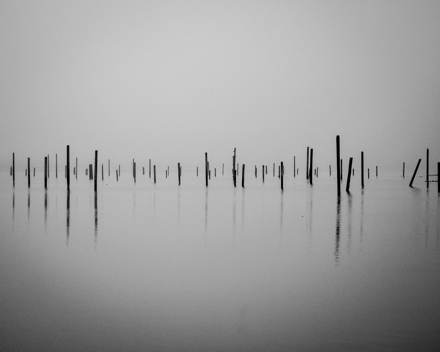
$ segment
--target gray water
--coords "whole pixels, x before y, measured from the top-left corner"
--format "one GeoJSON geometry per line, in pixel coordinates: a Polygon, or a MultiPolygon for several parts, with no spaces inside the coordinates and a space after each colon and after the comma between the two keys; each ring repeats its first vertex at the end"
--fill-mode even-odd
{"type": "Polygon", "coordinates": [[[287,177],[281,193],[278,178],[269,176],[265,182],[246,174],[246,189],[232,187],[231,177],[217,176],[205,187],[203,178],[184,173],[180,188],[175,177],[159,177],[156,185],[146,176],[139,176],[135,185],[129,175],[123,175],[118,183],[113,179],[98,182],[98,191],[95,198],[92,183],[83,176],[72,180],[71,191],[67,193],[64,179],[51,176],[48,191],[44,191],[42,176],[37,174],[29,191],[24,176],[17,177],[15,190],[8,174],[0,174],[0,351],[341,351],[366,350],[389,351],[439,350],[440,340],[440,200],[435,182],[428,191],[424,182],[419,178],[411,190],[407,181],[395,176],[367,180],[363,192],[354,180],[351,195],[344,193],[337,202],[335,179],[324,176],[314,180],[313,187],[302,177],[287,177]]]}

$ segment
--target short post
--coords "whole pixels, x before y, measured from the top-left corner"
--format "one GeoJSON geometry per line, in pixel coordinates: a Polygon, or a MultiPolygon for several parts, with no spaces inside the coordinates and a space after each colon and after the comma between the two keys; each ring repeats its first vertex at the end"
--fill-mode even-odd
{"type": "Polygon", "coordinates": [[[255,164],[255,178],[257,178],[257,167],[255,164]]]}
{"type": "Polygon", "coordinates": [[[28,182],[28,189],[30,186],[30,158],[28,158],[28,166],[27,170],[28,182]]]}
{"type": "Polygon", "coordinates": [[[340,154],[340,138],[338,134],[336,137],[336,156],[337,174],[337,194],[339,198],[341,195],[340,187],[340,183],[341,175],[340,177],[341,172],[340,163],[341,165],[340,154]]]}
{"type": "Polygon", "coordinates": [[[369,180],[370,176],[370,171],[368,167],[367,172],[367,177],[369,180]]]}
{"type": "Polygon", "coordinates": [[[376,166],[376,178],[378,178],[378,166],[376,166]]]}
{"type": "Polygon", "coordinates": [[[329,175],[331,178],[331,165],[329,165],[329,175]]]}
{"type": "Polygon", "coordinates": [[[409,186],[412,187],[413,182],[419,167],[421,160],[422,159],[419,159],[413,175],[410,182],[409,186]]]}
{"type": "Polygon", "coordinates": [[[347,193],[351,193],[349,192],[350,186],[351,177],[352,171],[352,163],[353,159],[354,158],[350,157],[349,162],[349,166],[347,179],[346,190],[347,193]]]}
{"type": "Polygon", "coordinates": [[[153,171],[154,175],[154,185],[156,182],[156,165],[154,165],[154,171],[153,169],[154,173],[153,171]]]}
{"type": "Polygon", "coordinates": [[[44,171],[44,187],[46,191],[47,189],[47,157],[45,157],[44,162],[45,162],[44,171]]]}
{"type": "Polygon", "coordinates": [[[196,167],[196,175],[198,178],[198,167],[196,167]]]}
{"type": "Polygon", "coordinates": [[[67,145],[67,151],[66,149],[67,159],[66,171],[67,185],[67,191],[70,191],[70,147],[71,146],[67,145]]]}
{"type": "Polygon", "coordinates": [[[142,167],[143,173],[144,176],[145,174],[145,167],[142,167]]]}
{"type": "Polygon", "coordinates": [[[99,151],[95,150],[95,154],[94,171],[94,191],[97,192],[97,185],[98,163],[98,152],[99,151]]]}
{"type": "Polygon", "coordinates": [[[242,164],[242,186],[244,189],[245,185],[244,187],[245,181],[245,164],[242,164]]]}
{"type": "Polygon", "coordinates": [[[283,163],[282,161],[280,166],[281,172],[280,171],[281,184],[281,190],[283,190],[283,171],[282,173],[283,169],[283,163]]]}

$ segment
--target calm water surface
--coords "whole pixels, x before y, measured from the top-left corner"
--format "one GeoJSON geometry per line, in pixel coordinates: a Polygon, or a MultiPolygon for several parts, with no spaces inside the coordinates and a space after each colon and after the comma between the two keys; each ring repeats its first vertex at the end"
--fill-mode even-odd
{"type": "Polygon", "coordinates": [[[265,183],[248,174],[245,189],[233,187],[229,176],[212,178],[209,188],[204,187],[204,178],[184,174],[179,188],[176,178],[159,178],[156,185],[146,176],[139,177],[135,185],[127,173],[119,180],[100,180],[95,198],[92,183],[85,178],[73,179],[70,194],[66,190],[64,179],[50,176],[48,192],[44,191],[42,176],[37,174],[29,192],[25,177],[18,177],[14,191],[10,175],[2,173],[0,177],[0,350],[9,351],[283,351],[339,351],[343,350],[414,351],[437,351],[440,345],[440,202],[436,182],[427,190],[424,181],[416,180],[419,188],[409,189],[408,180],[392,177],[367,180],[364,191],[354,182],[351,195],[344,193],[338,203],[334,178],[322,177],[315,179],[312,187],[302,178],[286,177],[284,193],[280,191],[278,178],[267,177],[265,183]]]}

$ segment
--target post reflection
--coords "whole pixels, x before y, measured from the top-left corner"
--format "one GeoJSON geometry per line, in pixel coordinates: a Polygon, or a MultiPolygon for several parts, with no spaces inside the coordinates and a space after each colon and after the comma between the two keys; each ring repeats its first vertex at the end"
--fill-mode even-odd
{"type": "Polygon", "coordinates": [[[242,190],[242,204],[241,215],[242,235],[243,237],[244,231],[245,213],[245,191],[243,187],[242,190]]]}
{"type": "Polygon", "coordinates": [[[348,204],[348,211],[347,228],[348,232],[347,247],[347,253],[350,254],[351,247],[352,233],[352,196],[351,194],[347,194],[348,204]]]}
{"type": "Polygon", "coordinates": [[[233,198],[233,205],[232,209],[233,225],[232,231],[233,237],[235,240],[236,228],[236,188],[234,187],[233,193],[234,191],[233,198]]]}
{"type": "Polygon", "coordinates": [[[339,196],[337,201],[336,216],[336,228],[335,245],[335,249],[334,253],[335,259],[335,264],[337,265],[339,264],[340,244],[340,231],[341,205],[341,201],[339,196]]]}
{"type": "Polygon", "coordinates": [[[44,203],[44,218],[45,232],[47,229],[47,209],[48,201],[47,194],[47,190],[45,190],[44,203]]]}
{"type": "Polygon", "coordinates": [[[178,199],[177,208],[178,206],[177,213],[178,221],[180,221],[180,202],[181,198],[180,191],[180,186],[178,189],[178,199]]]}
{"type": "Polygon", "coordinates": [[[284,198],[284,194],[285,193],[281,192],[280,197],[281,197],[280,202],[280,244],[282,244],[282,241],[283,221],[284,198]]]}
{"type": "Polygon", "coordinates": [[[94,234],[95,246],[97,242],[98,226],[98,207],[97,196],[97,192],[94,192],[94,229],[94,234]]]}
{"type": "Polygon", "coordinates": [[[205,224],[204,241],[205,247],[207,244],[207,234],[208,216],[208,187],[206,187],[205,190],[205,224]]]}
{"type": "Polygon", "coordinates": [[[12,200],[12,216],[13,224],[14,226],[15,216],[15,189],[13,189],[12,200]]]}
{"type": "Polygon", "coordinates": [[[429,196],[429,189],[428,187],[426,191],[426,195],[425,214],[426,212],[425,221],[425,244],[425,248],[428,248],[429,240],[429,218],[430,220],[429,212],[430,206],[429,201],[430,203],[429,196]]]}
{"type": "Polygon", "coordinates": [[[307,197],[307,214],[306,231],[309,243],[309,247],[311,247],[312,240],[313,214],[313,187],[309,187],[311,188],[308,188],[307,197]]]}
{"type": "Polygon", "coordinates": [[[28,217],[28,224],[29,226],[30,214],[30,191],[28,187],[28,203],[27,201],[28,209],[27,215],[28,217]]]}
{"type": "Polygon", "coordinates": [[[66,246],[70,245],[69,244],[70,228],[70,190],[67,191],[66,204],[66,246]]]}
{"type": "Polygon", "coordinates": [[[363,238],[363,231],[364,213],[364,191],[362,188],[361,193],[361,198],[360,217],[360,249],[362,252],[363,238]]]}

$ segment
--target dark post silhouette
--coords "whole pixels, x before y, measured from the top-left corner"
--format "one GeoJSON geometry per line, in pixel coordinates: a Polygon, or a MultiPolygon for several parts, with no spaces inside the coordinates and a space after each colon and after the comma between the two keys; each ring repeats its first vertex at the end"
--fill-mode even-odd
{"type": "MultiPolygon", "coordinates": [[[[55,169],[56,173],[56,179],[58,176],[58,168],[57,157],[57,153],[56,156],[56,171],[55,169]]],[[[77,171],[77,168],[76,169],[77,171]]]]}
{"type": "Polygon", "coordinates": [[[264,184],[264,164],[262,167],[262,181],[264,184]]]}
{"type": "Polygon", "coordinates": [[[104,179],[104,167],[102,162],[102,173],[101,171],[102,177],[102,182],[104,179]]]}
{"type": "Polygon", "coordinates": [[[309,147],[307,147],[307,158],[306,173],[306,179],[309,179],[309,147]]]}
{"type": "Polygon", "coordinates": [[[94,191],[97,192],[97,187],[98,169],[98,152],[99,151],[95,150],[95,154],[94,171],[94,191]]]}
{"type": "Polygon", "coordinates": [[[437,177],[438,189],[438,193],[440,193],[440,162],[438,162],[437,165],[437,177]]]}
{"type": "Polygon", "coordinates": [[[118,170],[115,170],[116,176],[116,181],[118,181],[118,170]]]}
{"type": "Polygon", "coordinates": [[[234,148],[233,161],[233,182],[235,188],[236,186],[236,148],[234,148]]]}
{"type": "Polygon", "coordinates": [[[15,153],[13,153],[12,160],[12,171],[13,183],[13,187],[15,187],[15,153]]]}
{"type": "Polygon", "coordinates": [[[329,165],[329,175],[331,178],[331,165],[329,165]]]}
{"type": "Polygon", "coordinates": [[[255,164],[255,178],[257,178],[257,167],[255,164]]]}
{"type": "Polygon", "coordinates": [[[412,187],[413,182],[419,167],[421,160],[422,159],[419,159],[413,175],[410,182],[409,186],[412,187]]]}
{"type": "Polygon", "coordinates": [[[370,171],[368,167],[367,172],[367,177],[369,180],[370,176],[370,171]]]}
{"type": "Polygon", "coordinates": [[[341,195],[340,187],[341,173],[341,169],[340,164],[341,166],[340,153],[340,138],[338,134],[336,137],[336,156],[337,174],[337,194],[339,198],[341,195]]]}
{"type": "Polygon", "coordinates": [[[153,169],[154,176],[154,185],[156,182],[156,166],[155,164],[153,168],[154,170],[153,169]]]}
{"type": "Polygon", "coordinates": [[[245,164],[242,164],[242,186],[244,189],[245,185],[244,187],[245,181],[245,164]]]}
{"type": "Polygon", "coordinates": [[[429,188],[429,149],[427,149],[426,156],[426,178],[427,188],[429,188]]]}
{"type": "Polygon", "coordinates": [[[273,163],[273,177],[275,177],[275,163],[273,163]]]}
{"type": "Polygon", "coordinates": [[[376,166],[376,179],[378,176],[378,166],[376,166]]]}
{"type": "Polygon", "coordinates": [[[280,167],[281,171],[280,173],[281,183],[281,190],[283,190],[283,163],[282,161],[280,167]]]}
{"type": "Polygon", "coordinates": [[[67,158],[66,169],[67,187],[67,191],[70,191],[70,147],[71,146],[67,145],[67,152],[66,150],[67,158]]]}
{"type": "Polygon", "coordinates": [[[44,187],[46,191],[47,189],[47,157],[45,157],[44,177],[44,187]]]}
{"type": "Polygon", "coordinates": [[[208,174],[208,155],[206,151],[205,153],[205,183],[207,188],[208,186],[209,181],[208,174]]]}
{"type": "Polygon", "coordinates": [[[181,170],[180,163],[178,163],[178,183],[179,187],[181,183],[181,170]]]}
{"type": "Polygon", "coordinates": [[[313,169],[313,148],[311,148],[310,151],[310,157],[309,174],[308,172],[309,176],[309,181],[312,186],[313,184],[313,171],[312,173],[313,169]]]}
{"type": "Polygon", "coordinates": [[[346,188],[346,192],[349,193],[350,185],[352,170],[352,163],[353,159],[354,158],[350,157],[349,162],[349,166],[347,180],[346,188]]]}
{"type": "Polygon", "coordinates": [[[196,175],[198,178],[198,167],[196,167],[196,175]]]}
{"type": "Polygon", "coordinates": [[[135,184],[136,182],[136,162],[133,162],[133,173],[134,177],[133,175],[134,179],[135,184]]]}
{"type": "Polygon", "coordinates": [[[28,166],[27,170],[28,182],[28,189],[30,186],[30,158],[28,158],[28,166]]]}
{"type": "Polygon", "coordinates": [[[361,186],[363,190],[364,187],[364,154],[362,150],[361,152],[361,186]]]}
{"type": "Polygon", "coordinates": [[[405,162],[403,162],[403,178],[405,178],[405,162]]]}
{"type": "Polygon", "coordinates": [[[342,171],[343,170],[344,170],[342,167],[342,158],[341,160],[341,183],[342,181],[342,176],[343,178],[342,171]]]}

